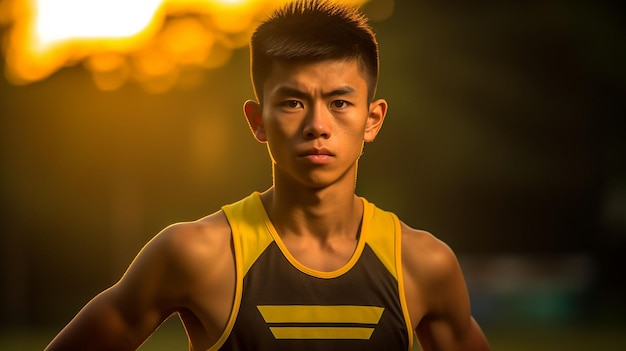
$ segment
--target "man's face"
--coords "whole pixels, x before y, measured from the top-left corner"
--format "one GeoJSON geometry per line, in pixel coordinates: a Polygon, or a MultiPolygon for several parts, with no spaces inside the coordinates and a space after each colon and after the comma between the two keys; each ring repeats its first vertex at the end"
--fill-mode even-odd
{"type": "Polygon", "coordinates": [[[352,59],[341,59],[307,63],[275,63],[270,74],[263,87],[264,101],[258,112],[260,119],[256,122],[248,116],[252,128],[258,140],[267,142],[274,164],[274,175],[276,181],[296,182],[311,187],[324,187],[344,180],[353,186],[355,181],[357,161],[362,152],[363,142],[374,140],[386,111],[386,104],[382,99],[370,104],[367,98],[368,86],[356,60],[352,59]]]}

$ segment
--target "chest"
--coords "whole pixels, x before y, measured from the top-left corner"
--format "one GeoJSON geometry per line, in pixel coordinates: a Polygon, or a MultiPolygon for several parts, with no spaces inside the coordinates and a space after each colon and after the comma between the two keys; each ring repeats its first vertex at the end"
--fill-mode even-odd
{"type": "Polygon", "coordinates": [[[228,339],[220,350],[353,350],[408,350],[409,341],[406,323],[400,301],[397,282],[367,245],[355,264],[345,271],[337,272],[318,272],[295,266],[284,257],[277,245],[270,245],[251,267],[243,281],[243,288],[236,320],[228,339]]]}

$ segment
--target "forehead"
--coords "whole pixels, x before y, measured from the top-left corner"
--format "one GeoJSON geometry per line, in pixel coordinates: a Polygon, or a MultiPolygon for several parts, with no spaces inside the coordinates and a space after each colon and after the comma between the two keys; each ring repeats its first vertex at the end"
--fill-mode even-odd
{"type": "Polygon", "coordinates": [[[284,87],[301,90],[306,92],[316,90],[331,90],[340,87],[349,87],[358,93],[367,94],[367,86],[366,75],[357,59],[350,58],[346,59],[333,59],[318,61],[274,61],[271,67],[271,71],[266,80],[264,86],[264,94],[269,97],[284,87]]]}

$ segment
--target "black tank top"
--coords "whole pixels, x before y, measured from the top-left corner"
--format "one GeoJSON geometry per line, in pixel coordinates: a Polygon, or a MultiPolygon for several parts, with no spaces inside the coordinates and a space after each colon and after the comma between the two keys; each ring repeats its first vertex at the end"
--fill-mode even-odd
{"type": "Polygon", "coordinates": [[[237,275],[235,302],[226,328],[220,339],[208,350],[235,351],[351,351],[412,350],[413,334],[408,316],[400,267],[400,244],[401,232],[398,218],[393,214],[379,209],[364,199],[364,211],[359,241],[352,257],[344,267],[332,272],[324,272],[311,269],[296,261],[285,247],[265,212],[258,193],[252,195],[234,204],[222,207],[232,229],[237,275]]]}

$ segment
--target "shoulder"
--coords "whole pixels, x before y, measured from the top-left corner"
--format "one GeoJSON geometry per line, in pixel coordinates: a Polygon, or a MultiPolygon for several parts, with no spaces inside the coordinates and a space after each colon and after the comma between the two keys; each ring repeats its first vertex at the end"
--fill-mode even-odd
{"type": "Polygon", "coordinates": [[[453,293],[465,290],[465,284],[462,272],[457,257],[451,248],[444,242],[428,232],[414,229],[402,223],[402,263],[404,275],[413,286],[420,291],[423,298],[436,300],[447,297],[445,292],[453,293]]]}
{"type": "Polygon", "coordinates": [[[230,254],[230,227],[223,212],[220,211],[195,221],[176,223],[165,228],[152,239],[143,250],[154,250],[172,263],[175,263],[182,268],[189,264],[193,267],[198,260],[214,260],[225,254],[230,254]]]}
{"type": "Polygon", "coordinates": [[[165,228],[153,238],[154,244],[176,252],[181,250],[186,251],[197,249],[201,249],[207,246],[223,245],[224,241],[228,241],[230,236],[230,228],[223,212],[220,211],[195,221],[175,223],[165,228]]]}
{"type": "Polygon", "coordinates": [[[403,255],[407,260],[408,268],[417,268],[440,274],[445,274],[447,270],[455,268],[458,263],[456,256],[453,251],[447,244],[430,233],[426,231],[414,229],[401,222],[402,234],[402,249],[403,255]]]}
{"type": "Polygon", "coordinates": [[[152,280],[178,284],[185,286],[192,284],[200,279],[205,280],[209,271],[218,267],[230,264],[233,259],[230,242],[230,228],[224,214],[220,211],[196,221],[176,223],[165,228],[155,236],[144,246],[128,269],[122,280],[127,282],[152,280]]]}

